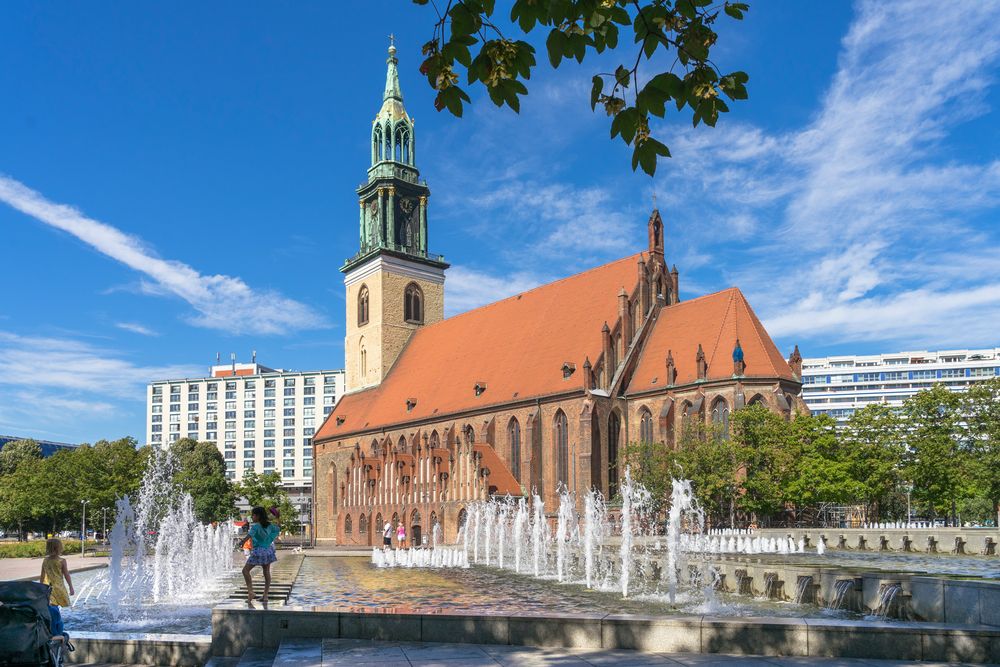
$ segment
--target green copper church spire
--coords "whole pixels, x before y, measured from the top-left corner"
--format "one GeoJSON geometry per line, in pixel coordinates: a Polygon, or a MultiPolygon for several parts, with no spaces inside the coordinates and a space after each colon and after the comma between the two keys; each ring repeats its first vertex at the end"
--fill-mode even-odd
{"type": "Polygon", "coordinates": [[[382,104],[372,123],[371,132],[371,160],[367,181],[357,189],[359,200],[359,253],[347,260],[342,270],[346,272],[377,255],[394,257],[440,269],[448,267],[442,257],[430,254],[428,250],[428,227],[427,218],[429,191],[416,166],[415,123],[405,110],[397,66],[396,48],[391,40],[388,51],[386,80],[382,104]]]}
{"type": "Polygon", "coordinates": [[[395,99],[402,103],[403,99],[400,87],[397,67],[398,61],[396,57],[396,49],[394,45],[394,37],[390,34],[390,45],[388,51],[386,84],[383,100],[395,99]]]}

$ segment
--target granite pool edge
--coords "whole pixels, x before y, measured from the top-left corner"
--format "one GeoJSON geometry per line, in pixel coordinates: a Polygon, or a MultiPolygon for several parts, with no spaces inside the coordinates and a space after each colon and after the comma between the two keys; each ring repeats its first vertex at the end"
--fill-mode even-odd
{"type": "Polygon", "coordinates": [[[273,648],[292,638],[346,638],[374,640],[518,645],[586,649],[626,649],[646,652],[697,653],[948,661],[988,663],[1000,662],[1000,628],[934,623],[905,623],[773,617],[652,616],[615,614],[519,615],[387,613],[281,608],[268,611],[217,607],[212,612],[212,655],[235,658],[251,647],[273,648]]]}
{"type": "Polygon", "coordinates": [[[77,651],[65,654],[67,664],[102,663],[145,665],[175,665],[181,667],[199,667],[207,662],[212,656],[212,635],[169,634],[157,633],[125,633],[72,631],[71,636],[77,651]]]}

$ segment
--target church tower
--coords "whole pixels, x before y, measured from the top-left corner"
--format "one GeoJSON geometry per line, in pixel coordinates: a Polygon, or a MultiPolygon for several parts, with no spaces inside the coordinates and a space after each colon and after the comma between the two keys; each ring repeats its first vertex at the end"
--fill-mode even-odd
{"type": "Polygon", "coordinates": [[[390,44],[386,82],[382,105],[371,126],[371,164],[366,182],[358,188],[360,217],[359,252],[340,268],[345,275],[347,316],[345,346],[346,391],[351,392],[377,385],[384,379],[413,332],[419,327],[443,320],[444,272],[448,265],[442,256],[428,254],[427,212],[429,189],[416,168],[414,123],[405,110],[399,82],[395,47],[390,44]]]}

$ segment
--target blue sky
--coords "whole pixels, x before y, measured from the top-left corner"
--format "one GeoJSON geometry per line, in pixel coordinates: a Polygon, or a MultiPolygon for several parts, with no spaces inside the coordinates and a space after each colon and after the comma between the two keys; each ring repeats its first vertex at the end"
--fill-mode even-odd
{"type": "Polygon", "coordinates": [[[416,119],[418,166],[431,187],[430,248],[452,262],[445,295],[449,315],[639,250],[654,191],[667,224],[667,259],[679,267],[683,299],[738,284],[785,353],[797,342],[805,355],[1000,345],[1000,152],[998,3],[754,3],[745,22],[724,27],[716,55],[720,68],[748,71],[750,96],[712,130],[671,115],[658,127],[674,153],[653,179],[631,172],[626,147],[608,140],[608,118],[589,109],[589,77],[628,57],[613,55],[550,69],[543,52],[519,116],[476,95],[463,120],[433,111],[432,93],[418,73],[420,45],[432,32],[431,11],[400,0],[362,3],[188,3],[163,5],[9,2],[0,11],[0,240],[5,267],[0,289],[0,432],[73,441],[144,434],[144,384],[152,379],[203,374],[218,352],[293,370],[342,367],[344,307],[341,262],[357,250],[356,187],[366,176],[370,124],[384,85],[387,32],[396,33],[406,108],[416,119]]]}

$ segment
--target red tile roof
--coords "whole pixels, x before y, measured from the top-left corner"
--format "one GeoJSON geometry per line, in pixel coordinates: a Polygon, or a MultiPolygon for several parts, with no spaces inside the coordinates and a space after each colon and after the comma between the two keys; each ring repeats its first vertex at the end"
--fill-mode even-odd
{"type": "Polygon", "coordinates": [[[738,337],[743,350],[746,367],[744,376],[794,379],[792,371],[739,289],[734,287],[719,292],[690,300],[662,309],[654,329],[645,343],[635,372],[632,377],[628,390],[629,394],[665,386],[666,380],[666,356],[671,351],[677,373],[675,385],[693,383],[697,378],[696,358],[698,346],[702,346],[708,366],[708,380],[731,378],[734,372],[732,354],[738,337]]]}
{"type": "Polygon", "coordinates": [[[344,395],[314,438],[319,441],[420,419],[582,389],[582,370],[564,380],[561,366],[568,361],[581,370],[586,357],[595,363],[602,350],[602,327],[605,322],[613,325],[618,316],[618,293],[624,286],[630,294],[636,283],[639,253],[418,329],[381,385],[372,389],[344,395]],[[486,390],[477,398],[474,388],[477,383],[486,383],[486,390]],[[416,398],[416,405],[407,411],[407,400],[416,398]]]}

